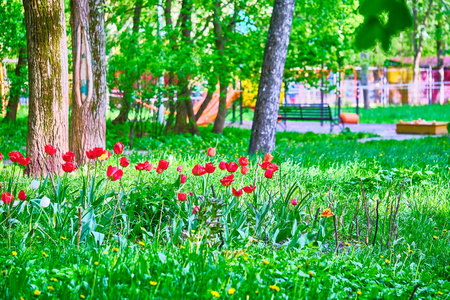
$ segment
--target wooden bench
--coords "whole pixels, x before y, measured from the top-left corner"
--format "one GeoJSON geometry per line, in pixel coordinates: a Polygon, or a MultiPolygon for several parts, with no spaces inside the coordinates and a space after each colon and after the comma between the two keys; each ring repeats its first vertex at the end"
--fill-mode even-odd
{"type": "Polygon", "coordinates": [[[333,118],[330,107],[327,103],[322,104],[318,103],[319,104],[284,104],[279,107],[278,120],[283,121],[286,127],[286,120],[312,121],[325,121],[330,122],[330,132],[333,132],[333,127],[340,124],[338,116],[333,118]]]}

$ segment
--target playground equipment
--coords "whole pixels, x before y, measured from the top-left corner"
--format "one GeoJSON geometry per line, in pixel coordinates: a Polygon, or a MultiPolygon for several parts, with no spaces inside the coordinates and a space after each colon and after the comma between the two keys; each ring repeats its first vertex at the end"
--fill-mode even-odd
{"type": "MultiPolygon", "coordinates": [[[[217,116],[219,108],[220,93],[217,90],[213,95],[210,101],[204,111],[200,117],[197,121],[197,125],[203,126],[214,121],[217,116]]],[[[228,109],[234,101],[238,99],[240,95],[240,91],[230,89],[227,94],[226,107],[228,109]]],[[[194,107],[194,113],[197,113],[201,105],[206,99],[206,94],[205,97],[196,103],[194,107]]]]}
{"type": "Polygon", "coordinates": [[[428,122],[424,120],[418,119],[418,120],[407,122],[400,120],[396,127],[397,134],[418,134],[441,135],[449,133],[447,129],[448,122],[435,122],[437,121],[428,122]]]}

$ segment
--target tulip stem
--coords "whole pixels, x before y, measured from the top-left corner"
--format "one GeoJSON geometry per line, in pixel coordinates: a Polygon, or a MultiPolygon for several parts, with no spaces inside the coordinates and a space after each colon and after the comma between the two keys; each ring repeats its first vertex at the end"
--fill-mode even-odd
{"type": "Polygon", "coordinates": [[[10,209],[11,203],[8,203],[8,207],[9,223],[8,239],[9,250],[10,248],[11,250],[11,218],[10,209]]]}

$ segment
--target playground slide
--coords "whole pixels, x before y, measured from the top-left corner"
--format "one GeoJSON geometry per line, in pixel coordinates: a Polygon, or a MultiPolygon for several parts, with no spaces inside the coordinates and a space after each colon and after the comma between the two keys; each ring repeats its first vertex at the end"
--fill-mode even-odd
{"type": "MultiPolygon", "coordinates": [[[[205,125],[214,121],[218,113],[219,105],[219,93],[214,93],[212,97],[212,98],[199,119],[197,121],[197,125],[205,125]]],[[[235,90],[232,90],[228,92],[227,96],[226,107],[228,108],[231,106],[232,102],[238,99],[240,94],[240,92],[235,90]]],[[[195,114],[197,112],[200,106],[198,106],[197,110],[194,110],[195,114]]]]}

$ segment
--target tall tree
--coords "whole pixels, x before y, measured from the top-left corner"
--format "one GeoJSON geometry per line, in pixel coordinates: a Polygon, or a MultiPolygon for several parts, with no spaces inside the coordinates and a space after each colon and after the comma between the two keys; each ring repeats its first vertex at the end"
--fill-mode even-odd
{"type": "Polygon", "coordinates": [[[26,40],[25,27],[23,11],[23,4],[17,0],[0,0],[0,27],[2,30],[0,33],[0,57],[18,58],[18,62],[15,67],[14,72],[11,72],[7,79],[10,81],[10,86],[5,118],[14,121],[16,120],[20,96],[27,94],[22,91],[27,88],[27,80],[26,40]]]}
{"type": "Polygon", "coordinates": [[[370,109],[369,88],[368,90],[369,65],[370,53],[368,52],[362,51],[360,55],[361,55],[361,67],[362,65],[361,72],[361,84],[363,87],[363,96],[364,108],[366,109],[370,109]]]}
{"type": "Polygon", "coordinates": [[[265,48],[257,99],[253,121],[249,150],[250,155],[258,151],[271,152],[275,146],[275,137],[281,89],[283,78],[284,69],[291,30],[293,16],[295,5],[295,0],[275,0],[274,4],[265,48]]]}
{"type": "Polygon", "coordinates": [[[106,73],[106,53],[105,42],[106,38],[105,31],[104,8],[105,0],[70,0],[71,12],[71,17],[70,21],[72,37],[73,69],[72,111],[71,118],[69,148],[74,152],[77,163],[85,163],[87,159],[85,151],[94,147],[104,147],[106,136],[106,112],[107,96],[106,73]]]}
{"type": "MultiPolygon", "coordinates": [[[[138,58],[129,56],[127,66],[125,69],[120,71],[124,73],[120,76],[123,90],[123,95],[120,102],[121,107],[120,108],[119,115],[113,120],[113,124],[124,124],[128,119],[128,115],[132,107],[133,97],[133,85],[136,84],[140,77],[139,70],[140,70],[138,58]]],[[[143,0],[135,0],[133,11],[133,22],[131,40],[126,41],[129,43],[127,53],[134,56],[139,56],[139,31],[143,4],[143,0]]]]}
{"type": "Polygon", "coordinates": [[[40,174],[43,160],[40,154],[44,152],[44,145],[53,144],[59,151],[58,155],[51,156],[47,161],[47,165],[50,171],[60,171],[62,159],[60,153],[68,150],[68,64],[66,30],[63,0],[24,0],[25,21],[26,27],[27,49],[29,80],[29,112],[28,121],[27,154],[31,158],[30,163],[25,170],[27,174],[40,174]]]}

